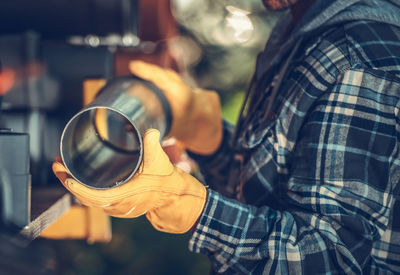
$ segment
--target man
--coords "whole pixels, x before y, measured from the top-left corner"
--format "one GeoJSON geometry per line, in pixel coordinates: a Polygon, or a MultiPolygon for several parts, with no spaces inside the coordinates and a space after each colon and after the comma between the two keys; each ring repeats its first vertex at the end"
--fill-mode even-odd
{"type": "Polygon", "coordinates": [[[108,191],[87,189],[69,177],[61,163],[56,160],[53,169],[65,186],[85,204],[102,208],[109,214],[119,217],[135,217],[144,213],[156,229],[173,233],[185,232],[192,228],[194,232],[189,244],[189,250],[209,255],[214,272],[230,274],[315,274],[328,273],[363,274],[400,273],[400,220],[395,213],[400,211],[399,195],[400,191],[400,116],[400,2],[396,0],[326,0],[304,1],[265,0],[265,5],[275,10],[290,7],[292,13],[285,13],[272,34],[263,52],[258,56],[256,68],[236,130],[224,122],[222,128],[218,100],[213,92],[190,89],[174,72],[140,62],[132,62],[131,69],[134,74],[154,82],[164,91],[171,104],[174,119],[171,132],[188,150],[201,167],[208,189],[191,176],[173,167],[159,145],[157,130],[149,130],[144,137],[144,160],[140,172],[128,183],[108,191]]]}

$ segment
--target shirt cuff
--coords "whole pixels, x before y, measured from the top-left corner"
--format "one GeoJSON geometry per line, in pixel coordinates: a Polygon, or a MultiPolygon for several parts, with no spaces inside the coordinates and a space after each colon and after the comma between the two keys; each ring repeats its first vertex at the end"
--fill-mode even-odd
{"type": "Polygon", "coordinates": [[[215,191],[208,189],[208,199],[202,214],[191,238],[189,241],[189,250],[196,253],[201,253],[213,257],[212,262],[216,271],[221,272],[225,272],[235,262],[234,253],[242,237],[243,233],[247,232],[251,215],[251,206],[243,204],[235,200],[227,199],[215,191]]]}

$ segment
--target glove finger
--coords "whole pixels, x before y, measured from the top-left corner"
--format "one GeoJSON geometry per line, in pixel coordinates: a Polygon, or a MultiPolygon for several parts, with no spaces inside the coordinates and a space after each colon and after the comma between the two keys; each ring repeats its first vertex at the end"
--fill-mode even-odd
{"type": "Polygon", "coordinates": [[[176,72],[170,69],[163,68],[153,64],[148,63],[141,61],[131,61],[129,66],[131,73],[141,78],[152,82],[163,91],[167,97],[171,97],[170,99],[172,100],[178,96],[182,98],[183,97],[188,96],[187,93],[181,92],[187,89],[188,86],[176,72]]]}
{"type": "Polygon", "coordinates": [[[65,188],[69,191],[84,205],[92,207],[101,208],[107,207],[111,205],[114,201],[114,197],[119,197],[123,194],[127,193],[126,187],[122,188],[115,188],[108,190],[98,190],[86,187],[72,178],[63,164],[61,158],[57,157],[54,162],[52,166],[53,171],[65,188]]]}
{"type": "Polygon", "coordinates": [[[80,183],[72,178],[67,178],[63,184],[68,190],[80,200],[83,204],[94,207],[99,207],[103,208],[119,202],[127,197],[133,196],[136,192],[135,193],[136,188],[133,188],[134,183],[139,189],[143,189],[143,184],[140,184],[140,180],[137,185],[135,181],[137,180],[133,179],[124,184],[120,186],[109,189],[103,190],[96,189],[90,188],[80,183]]]}
{"type": "Polygon", "coordinates": [[[103,210],[105,206],[106,207],[110,205],[110,203],[106,202],[102,202],[90,199],[86,198],[88,197],[83,197],[79,195],[75,194],[72,192],[71,192],[76,198],[80,203],[86,206],[97,208],[102,208],[103,210]]]}
{"type": "Polygon", "coordinates": [[[67,190],[71,192],[81,203],[85,205],[94,207],[95,206],[91,201],[85,200],[85,198],[76,194],[71,190],[67,181],[68,178],[70,182],[71,181],[74,181],[69,174],[67,170],[61,161],[61,158],[57,157],[56,158],[52,166],[52,169],[54,173],[59,180],[67,190]]]}
{"type": "MultiPolygon", "coordinates": [[[[69,185],[71,181],[75,181],[73,179],[69,177],[69,173],[68,175],[67,173],[68,177],[64,178],[64,176],[61,172],[57,172],[58,177],[60,181],[66,189],[72,193],[82,204],[89,206],[95,206],[90,202],[88,201],[83,197],[78,194],[74,193],[73,189],[72,191],[69,185]]],[[[58,169],[63,169],[58,167],[57,167],[58,165],[57,164],[53,164],[53,166],[56,166],[53,170],[58,169]]],[[[66,174],[65,172],[64,174],[66,174]]]]}
{"type": "Polygon", "coordinates": [[[138,206],[137,205],[133,205],[133,206],[125,208],[121,208],[118,206],[111,208],[104,208],[104,211],[109,215],[114,217],[125,218],[135,218],[147,213],[147,208],[138,206]]]}
{"type": "Polygon", "coordinates": [[[70,178],[70,176],[67,170],[63,164],[62,165],[61,159],[57,159],[53,162],[52,167],[53,172],[60,181],[60,182],[64,184],[65,180],[68,178],[70,178]]]}
{"type": "Polygon", "coordinates": [[[173,172],[174,168],[168,157],[162,148],[159,140],[160,138],[160,132],[155,129],[148,129],[145,133],[143,139],[144,152],[143,159],[143,167],[142,174],[155,175],[169,175],[173,172]]]}
{"type": "Polygon", "coordinates": [[[144,62],[139,60],[129,62],[129,66],[131,73],[141,78],[152,82],[162,89],[167,79],[169,82],[174,81],[181,81],[179,75],[174,71],[170,69],[163,68],[154,64],[144,62]]]}
{"type": "Polygon", "coordinates": [[[122,206],[110,207],[104,208],[104,211],[109,215],[115,217],[119,217],[123,218],[132,217],[130,218],[137,217],[131,213],[136,209],[136,206],[134,205],[130,207],[120,207],[122,206]]]}
{"type": "Polygon", "coordinates": [[[111,205],[114,201],[124,193],[123,189],[118,189],[122,192],[115,192],[117,188],[110,189],[106,190],[100,190],[87,187],[84,185],[69,177],[65,182],[64,186],[80,200],[83,204],[92,206],[93,207],[103,207],[111,205]]]}
{"type": "Polygon", "coordinates": [[[158,205],[159,197],[153,192],[144,192],[134,195],[130,196],[124,199],[120,200],[109,206],[104,207],[104,211],[111,215],[125,218],[129,217],[132,218],[139,217],[158,205]]]}
{"type": "Polygon", "coordinates": [[[81,184],[77,182],[73,179],[71,177],[64,165],[61,163],[61,159],[60,158],[56,158],[52,166],[53,171],[56,176],[67,190],[71,192],[81,203],[88,206],[97,207],[104,205],[95,201],[91,200],[75,192],[74,189],[71,189],[71,181],[73,186],[81,184]]]}
{"type": "MultiPolygon", "coordinates": [[[[66,187],[74,196],[80,203],[86,206],[98,208],[102,208],[111,205],[109,204],[111,203],[102,201],[94,200],[90,198],[79,195],[81,194],[74,193],[74,191],[69,188],[71,187],[67,187],[67,186],[66,187]]],[[[79,184],[78,182],[77,184],[79,184]]]]}

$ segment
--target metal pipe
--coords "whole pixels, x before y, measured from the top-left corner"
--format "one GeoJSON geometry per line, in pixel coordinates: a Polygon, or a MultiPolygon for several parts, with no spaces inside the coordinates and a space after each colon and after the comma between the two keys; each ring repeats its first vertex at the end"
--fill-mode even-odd
{"type": "Polygon", "coordinates": [[[162,91],[150,82],[138,78],[134,76],[129,76],[115,79],[107,84],[99,93],[93,102],[74,115],[64,128],[61,138],[60,147],[61,157],[69,173],[79,182],[89,187],[97,189],[106,189],[121,185],[131,178],[137,170],[142,160],[143,150],[142,137],[147,129],[154,128],[159,130],[162,138],[168,133],[171,123],[171,114],[170,107],[162,91]]]}

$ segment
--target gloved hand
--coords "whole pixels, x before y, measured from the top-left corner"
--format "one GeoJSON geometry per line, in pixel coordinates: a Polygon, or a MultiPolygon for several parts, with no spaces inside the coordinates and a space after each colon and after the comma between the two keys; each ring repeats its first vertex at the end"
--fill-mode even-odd
{"type": "Polygon", "coordinates": [[[159,230],[171,233],[182,233],[186,232],[194,225],[201,214],[206,201],[207,192],[205,187],[193,177],[172,165],[162,148],[159,142],[160,133],[154,129],[147,130],[143,138],[144,153],[142,163],[137,173],[127,182],[117,187],[105,190],[101,190],[89,188],[81,184],[69,176],[66,169],[59,158],[53,164],[53,171],[64,186],[84,204],[93,207],[101,208],[107,213],[112,216],[124,218],[128,218],[137,217],[144,214],[154,227],[159,230]]]}
{"type": "Polygon", "coordinates": [[[219,97],[216,92],[207,90],[195,89],[187,85],[176,72],[170,69],[166,69],[141,61],[132,61],[130,64],[130,69],[133,74],[141,78],[152,82],[162,90],[171,106],[173,119],[171,129],[169,135],[174,137],[183,144],[185,148],[196,153],[205,155],[214,153],[219,146],[222,139],[222,128],[221,109],[219,97]]]}

